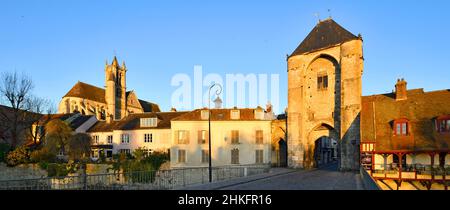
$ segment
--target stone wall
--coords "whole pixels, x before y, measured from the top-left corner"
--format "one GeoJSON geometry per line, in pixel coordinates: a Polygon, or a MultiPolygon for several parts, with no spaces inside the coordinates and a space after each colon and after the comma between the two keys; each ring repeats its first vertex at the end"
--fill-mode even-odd
{"type": "Polygon", "coordinates": [[[15,167],[9,167],[5,165],[7,164],[1,163],[0,164],[0,181],[3,180],[8,180],[29,179],[35,179],[40,178],[47,177],[47,171],[45,170],[40,169],[40,167],[36,164],[27,164],[19,165],[15,167]]]}
{"type": "Polygon", "coordinates": [[[363,69],[362,40],[353,40],[336,46],[300,55],[293,56],[288,59],[288,125],[289,129],[288,146],[289,166],[296,168],[309,168],[314,167],[314,142],[323,135],[337,139],[339,143],[340,155],[340,161],[339,165],[341,170],[359,170],[358,162],[360,133],[359,128],[359,117],[361,106],[362,84],[361,80],[363,69]],[[317,86],[318,77],[322,75],[328,75],[328,87],[324,90],[317,86]]]}
{"type": "MultiPolygon", "coordinates": [[[[5,163],[0,163],[0,180],[12,180],[31,179],[46,178],[48,175],[47,171],[42,169],[36,164],[23,164],[13,167],[7,167],[5,163]]],[[[87,164],[87,175],[99,174],[103,174],[112,173],[112,171],[108,171],[108,168],[112,168],[112,164],[87,164]]],[[[80,174],[82,173],[79,171],[73,175],[80,174]]]]}

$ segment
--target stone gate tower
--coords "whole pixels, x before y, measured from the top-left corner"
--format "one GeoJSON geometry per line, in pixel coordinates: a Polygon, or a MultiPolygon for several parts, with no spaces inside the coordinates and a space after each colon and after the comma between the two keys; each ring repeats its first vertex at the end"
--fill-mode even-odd
{"type": "Polygon", "coordinates": [[[126,74],[127,70],[124,61],[121,67],[119,64],[115,56],[111,65],[107,63],[105,65],[105,81],[106,85],[105,98],[107,108],[106,112],[106,116],[107,120],[119,120],[126,116],[126,110],[127,112],[126,103],[126,74]]]}
{"type": "Polygon", "coordinates": [[[324,137],[336,140],[338,147],[338,152],[337,156],[340,170],[359,170],[359,150],[360,134],[359,125],[361,105],[362,84],[361,79],[363,71],[363,41],[360,35],[355,36],[331,19],[319,22],[295,51],[287,58],[288,74],[288,125],[289,129],[288,146],[288,163],[290,167],[299,168],[311,168],[316,166],[315,155],[317,140],[324,137]]]}

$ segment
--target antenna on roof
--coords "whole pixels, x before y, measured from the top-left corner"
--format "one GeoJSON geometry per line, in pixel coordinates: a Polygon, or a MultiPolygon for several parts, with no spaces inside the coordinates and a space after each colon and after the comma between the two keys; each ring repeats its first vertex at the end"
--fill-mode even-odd
{"type": "Polygon", "coordinates": [[[320,15],[317,11],[315,14],[314,12],[314,16],[316,16],[316,19],[317,17],[319,24],[321,20],[320,19],[320,15]]]}

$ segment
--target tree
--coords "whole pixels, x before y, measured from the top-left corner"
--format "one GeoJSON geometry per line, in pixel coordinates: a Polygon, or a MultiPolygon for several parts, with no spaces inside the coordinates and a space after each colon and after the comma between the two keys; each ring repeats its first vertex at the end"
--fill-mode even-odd
{"type": "Polygon", "coordinates": [[[78,133],[70,137],[68,144],[68,154],[71,159],[77,162],[84,161],[89,157],[91,150],[91,138],[88,134],[82,133],[78,133]]]}
{"type": "Polygon", "coordinates": [[[14,148],[18,145],[19,141],[20,129],[23,125],[24,119],[23,120],[27,107],[27,100],[32,89],[33,89],[33,85],[31,79],[23,75],[20,77],[15,73],[3,73],[0,79],[0,92],[3,104],[9,105],[12,109],[5,111],[1,111],[0,114],[3,122],[3,126],[6,132],[8,132],[10,139],[11,137],[10,145],[14,148]]]}
{"type": "Polygon", "coordinates": [[[0,109],[0,133],[2,133],[1,138],[14,148],[23,142],[24,139],[22,135],[25,130],[30,127],[35,121],[41,117],[40,113],[42,113],[45,108],[49,103],[44,103],[44,100],[32,95],[32,91],[34,87],[31,78],[23,74],[19,76],[15,71],[14,73],[6,72],[0,76],[0,103],[7,106],[0,109]]]}
{"type": "Polygon", "coordinates": [[[50,122],[46,124],[45,128],[47,132],[45,146],[46,147],[48,148],[50,152],[58,153],[62,152],[64,155],[66,151],[66,148],[72,135],[72,130],[68,124],[64,122],[59,119],[55,119],[50,121],[50,122]]]}
{"type": "Polygon", "coordinates": [[[29,100],[31,112],[36,114],[34,114],[29,117],[29,119],[31,126],[28,126],[29,130],[29,135],[34,145],[40,144],[44,141],[46,134],[46,124],[50,122],[52,113],[55,113],[55,109],[52,104],[49,100],[37,97],[33,97],[29,100]],[[45,116],[42,115],[45,113],[45,116]]]}

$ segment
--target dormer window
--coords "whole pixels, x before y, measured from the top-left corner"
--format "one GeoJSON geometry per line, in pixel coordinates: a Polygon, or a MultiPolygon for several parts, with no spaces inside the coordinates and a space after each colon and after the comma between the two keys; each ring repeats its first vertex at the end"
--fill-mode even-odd
{"type": "Polygon", "coordinates": [[[157,127],[157,118],[141,118],[141,127],[157,127]]]}
{"type": "Polygon", "coordinates": [[[394,120],[394,135],[397,136],[405,136],[409,135],[409,131],[410,131],[409,127],[409,123],[408,120],[404,119],[394,120]]]}
{"type": "Polygon", "coordinates": [[[437,118],[436,123],[437,131],[441,133],[449,133],[450,131],[450,115],[446,116],[444,116],[437,118]]]}
{"type": "Polygon", "coordinates": [[[209,110],[201,110],[201,119],[204,120],[208,120],[209,116],[209,110]]]}
{"type": "Polygon", "coordinates": [[[239,120],[240,118],[240,111],[238,110],[231,110],[230,116],[231,114],[230,118],[233,120],[239,120]]]}
{"type": "Polygon", "coordinates": [[[264,118],[264,110],[260,109],[256,109],[255,112],[255,119],[259,120],[263,120],[264,118]]]}

